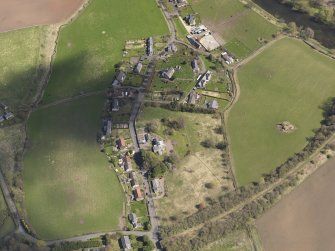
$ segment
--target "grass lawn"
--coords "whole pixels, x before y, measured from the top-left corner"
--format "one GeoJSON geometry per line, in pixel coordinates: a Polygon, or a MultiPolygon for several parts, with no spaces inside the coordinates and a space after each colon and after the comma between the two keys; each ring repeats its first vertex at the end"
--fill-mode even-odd
{"type": "Polygon", "coordinates": [[[124,196],[116,175],[108,167],[108,163],[104,154],[99,151],[99,147],[96,141],[96,135],[100,128],[100,115],[102,111],[104,100],[104,96],[92,96],[45,109],[38,110],[31,114],[28,124],[28,135],[29,145],[24,160],[25,207],[28,215],[28,222],[41,239],[56,239],[92,232],[119,229],[118,225],[122,212],[124,196]]]}
{"type": "Polygon", "coordinates": [[[140,39],[150,36],[167,34],[168,30],[165,21],[159,8],[154,0],[139,0],[135,2],[131,0],[94,0],[74,22],[68,25],[61,31],[58,43],[57,54],[53,63],[53,72],[44,96],[43,102],[47,103],[84,92],[104,89],[111,82],[114,71],[114,65],[121,60],[123,46],[126,39],[140,39]]]}
{"type": "Polygon", "coordinates": [[[10,233],[14,231],[15,227],[14,223],[11,217],[9,214],[6,203],[3,196],[1,189],[0,190],[0,238],[1,238],[10,233]]]}
{"type": "Polygon", "coordinates": [[[322,111],[319,107],[330,97],[334,97],[335,89],[335,61],[328,58],[312,50],[305,44],[297,40],[285,38],[276,43],[239,70],[238,74],[241,90],[240,98],[231,111],[228,120],[228,132],[230,136],[237,178],[240,185],[244,185],[251,181],[257,181],[263,173],[268,172],[283,162],[289,157],[303,148],[306,143],[306,138],[313,135],[312,129],[319,127],[322,116],[322,111]],[[283,134],[276,129],[276,124],[283,121],[289,121],[298,129],[290,134],[283,134]]]}
{"type": "Polygon", "coordinates": [[[277,32],[277,27],[272,24],[255,12],[247,8],[240,1],[234,0],[193,0],[192,3],[193,8],[200,14],[201,18],[210,28],[219,33],[228,44],[228,48],[234,56],[245,57],[262,45],[257,39],[260,38],[267,40],[271,39],[273,34],[277,32]]]}
{"type": "Polygon", "coordinates": [[[37,76],[37,68],[40,62],[40,48],[44,38],[46,29],[43,27],[35,27],[4,33],[0,33],[0,100],[11,106],[15,106],[31,102],[31,97],[35,94],[37,85],[35,80],[37,76]]]}

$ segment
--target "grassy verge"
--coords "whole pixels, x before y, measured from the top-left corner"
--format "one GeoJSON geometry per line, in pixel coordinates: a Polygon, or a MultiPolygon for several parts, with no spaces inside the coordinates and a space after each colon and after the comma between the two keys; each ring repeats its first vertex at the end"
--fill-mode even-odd
{"type": "Polygon", "coordinates": [[[122,213],[123,201],[123,193],[115,173],[109,168],[104,154],[99,152],[99,147],[96,141],[96,136],[100,128],[100,117],[104,100],[103,96],[92,96],[34,112],[28,122],[28,148],[24,160],[25,205],[28,216],[28,221],[40,238],[47,239],[63,238],[90,232],[103,231],[118,229],[119,219],[122,213]]]}
{"type": "Polygon", "coordinates": [[[238,74],[241,90],[240,98],[231,111],[228,121],[228,126],[238,182],[242,185],[259,179],[262,173],[268,172],[283,162],[294,153],[303,148],[306,143],[306,138],[313,135],[313,129],[318,128],[322,115],[321,105],[334,93],[335,89],[333,84],[335,80],[334,61],[312,50],[308,46],[297,40],[286,38],[276,43],[239,70],[238,74]],[[289,121],[297,128],[293,133],[287,134],[278,131],[275,125],[283,121],[289,121]]]}

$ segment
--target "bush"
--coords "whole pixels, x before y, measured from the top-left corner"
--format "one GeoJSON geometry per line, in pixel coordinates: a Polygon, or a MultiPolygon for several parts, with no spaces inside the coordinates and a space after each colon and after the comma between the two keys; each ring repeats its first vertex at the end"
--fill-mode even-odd
{"type": "Polygon", "coordinates": [[[210,139],[207,139],[202,142],[201,143],[202,146],[206,148],[212,148],[214,146],[214,142],[210,139]]]}

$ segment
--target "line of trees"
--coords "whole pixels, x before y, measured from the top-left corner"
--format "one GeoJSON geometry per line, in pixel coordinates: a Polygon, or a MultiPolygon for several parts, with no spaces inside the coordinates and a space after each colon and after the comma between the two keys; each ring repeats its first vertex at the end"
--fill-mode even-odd
{"type": "Polygon", "coordinates": [[[280,0],[281,3],[290,6],[293,10],[298,11],[309,14],[311,16],[317,21],[326,24],[335,25],[335,14],[334,7],[327,5],[326,1],[322,0],[280,0]]]}
{"type": "Polygon", "coordinates": [[[145,105],[148,106],[164,108],[173,111],[181,112],[198,113],[211,114],[215,114],[217,111],[213,109],[209,109],[200,107],[190,104],[181,104],[175,101],[170,103],[163,103],[151,101],[152,102],[146,102],[145,105]]]}

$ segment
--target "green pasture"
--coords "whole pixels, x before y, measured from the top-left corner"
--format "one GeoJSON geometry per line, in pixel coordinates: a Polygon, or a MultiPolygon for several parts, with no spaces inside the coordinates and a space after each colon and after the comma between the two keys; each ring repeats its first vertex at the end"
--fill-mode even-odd
{"type": "Polygon", "coordinates": [[[37,86],[37,70],[40,63],[40,49],[45,37],[46,30],[45,27],[34,27],[0,34],[0,102],[3,102],[10,106],[14,106],[29,104],[31,101],[31,97],[35,94],[37,86]]]}
{"type": "Polygon", "coordinates": [[[101,126],[100,119],[104,101],[103,96],[93,96],[39,110],[32,113],[27,126],[28,143],[26,153],[24,157],[24,168],[23,175],[24,179],[25,197],[24,205],[27,211],[28,223],[41,239],[58,239],[93,232],[120,229],[119,223],[123,207],[123,193],[119,182],[113,170],[109,168],[105,155],[99,151],[99,146],[96,140],[101,126]]]}
{"type": "Polygon", "coordinates": [[[74,21],[63,28],[60,33],[56,56],[53,62],[53,71],[43,99],[43,103],[49,103],[53,101],[91,91],[101,90],[107,87],[111,83],[114,72],[114,65],[121,60],[124,42],[129,39],[138,39],[150,36],[168,34],[167,26],[160,10],[155,0],[140,0],[136,1],[128,0],[93,0],[88,6],[74,21]]]}
{"type": "Polygon", "coordinates": [[[228,118],[228,133],[230,137],[237,178],[240,185],[244,185],[252,181],[258,181],[263,173],[267,173],[282,163],[296,152],[300,151],[306,144],[306,138],[313,136],[313,129],[318,128],[322,119],[322,111],[320,107],[327,99],[335,96],[335,61],[330,59],[323,55],[316,52],[299,40],[284,38],[273,45],[246,65],[242,66],[238,73],[238,77],[241,90],[240,96],[237,102],[233,107],[228,118]],[[276,129],[276,124],[285,121],[289,121],[298,129],[292,133],[285,134],[276,129]]]}

